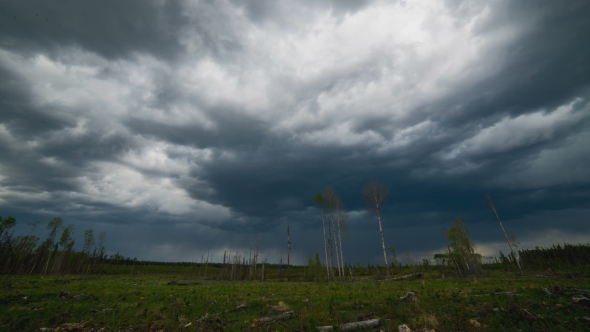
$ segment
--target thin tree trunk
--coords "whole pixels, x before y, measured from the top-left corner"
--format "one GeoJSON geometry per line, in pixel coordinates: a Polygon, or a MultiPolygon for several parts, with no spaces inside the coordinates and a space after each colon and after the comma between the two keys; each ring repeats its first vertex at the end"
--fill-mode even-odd
{"type": "Polygon", "coordinates": [[[340,266],[340,262],[338,248],[338,240],[336,236],[336,227],[334,224],[334,217],[331,218],[332,223],[333,237],[335,241],[335,245],[334,243],[335,248],[337,264],[337,268],[339,276],[340,281],[342,278],[340,266]]]}
{"type": "Polygon", "coordinates": [[[328,278],[329,278],[330,273],[329,272],[328,252],[328,249],[326,239],[326,233],[324,217],[323,210],[321,210],[321,214],[323,229],[323,235],[325,252],[326,262],[326,270],[328,278]]]}
{"type": "Polygon", "coordinates": [[[340,251],[341,267],[342,271],[342,275],[343,279],[345,276],[345,272],[342,247],[341,230],[341,226],[340,228],[341,222],[339,218],[338,220],[338,232],[340,251]]]}
{"type": "Polygon", "coordinates": [[[256,250],[254,256],[254,263],[253,261],[254,267],[254,279],[256,279],[257,263],[258,254],[259,244],[259,237],[257,237],[256,244],[256,250]]]}
{"type": "Polygon", "coordinates": [[[379,227],[379,228],[381,239],[382,246],[386,268],[387,274],[387,278],[388,280],[390,276],[389,273],[389,267],[386,253],[386,249],[385,245],[383,232],[382,227],[381,218],[379,210],[377,208],[377,211],[376,209],[379,227]]]}
{"type": "Polygon", "coordinates": [[[205,274],[204,276],[206,279],[207,275],[207,271],[209,259],[209,250],[208,248],[208,253],[206,262],[205,267],[205,274]]]}
{"type": "Polygon", "coordinates": [[[290,261],[290,229],[288,224],[287,229],[287,247],[288,251],[287,264],[287,281],[289,281],[289,277],[290,277],[289,273],[290,261]]]}
{"type": "Polygon", "coordinates": [[[334,275],[333,270],[333,265],[334,267],[333,260],[333,247],[332,228],[332,224],[330,218],[328,221],[328,232],[329,236],[328,239],[329,259],[330,257],[329,264],[330,268],[329,269],[329,280],[333,280],[334,275]]]}
{"type": "Polygon", "coordinates": [[[490,196],[488,195],[486,198],[490,208],[493,211],[496,218],[499,223],[507,241],[511,251],[515,257],[516,262],[521,274],[524,274],[524,270],[522,266],[520,261],[520,257],[517,249],[515,250],[506,232],[494,206],[490,196]]]}

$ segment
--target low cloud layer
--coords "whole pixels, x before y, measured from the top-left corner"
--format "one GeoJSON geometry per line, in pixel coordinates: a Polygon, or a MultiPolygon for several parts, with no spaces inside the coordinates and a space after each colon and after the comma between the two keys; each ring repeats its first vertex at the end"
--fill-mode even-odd
{"type": "Polygon", "coordinates": [[[590,28],[590,5],[585,1],[552,2],[473,2],[287,1],[215,1],[156,1],[102,2],[94,4],[4,1],[0,9],[0,215],[14,214],[23,232],[26,223],[59,215],[80,230],[88,228],[107,232],[107,251],[150,260],[195,260],[208,250],[218,253],[225,249],[248,250],[258,239],[269,262],[285,256],[285,225],[291,225],[296,263],[322,249],[321,219],[310,198],[329,184],[336,189],[350,212],[349,237],[343,248],[349,262],[379,261],[378,232],[374,218],[365,213],[360,190],[371,178],[383,182],[391,192],[384,210],[385,237],[402,253],[425,257],[445,246],[441,229],[461,213],[481,251],[506,250],[492,214],[480,203],[485,193],[490,192],[507,227],[515,231],[525,245],[580,240],[580,234],[590,235],[590,229],[584,222],[590,215],[590,148],[590,46],[584,39],[590,28]]]}

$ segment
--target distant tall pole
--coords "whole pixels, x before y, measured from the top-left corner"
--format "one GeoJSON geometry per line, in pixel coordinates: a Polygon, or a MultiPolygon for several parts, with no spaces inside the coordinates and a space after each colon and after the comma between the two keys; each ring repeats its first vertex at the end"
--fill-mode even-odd
{"type": "Polygon", "coordinates": [[[287,281],[289,281],[289,274],[290,256],[290,229],[288,224],[287,229],[287,242],[288,254],[287,271],[287,281]]]}

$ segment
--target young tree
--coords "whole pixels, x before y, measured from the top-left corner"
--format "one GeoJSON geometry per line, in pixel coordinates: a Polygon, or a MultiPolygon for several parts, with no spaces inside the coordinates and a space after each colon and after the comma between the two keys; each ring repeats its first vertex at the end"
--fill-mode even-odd
{"type": "MultiPolygon", "coordinates": [[[[47,239],[45,243],[45,249],[48,250],[53,246],[56,247],[55,239],[59,230],[63,227],[63,221],[61,217],[55,217],[47,224],[47,229],[49,230],[49,234],[47,239]]],[[[47,273],[48,266],[52,256],[53,256],[53,253],[49,252],[49,256],[47,257],[45,266],[44,273],[47,273]]]]}
{"type": "Polygon", "coordinates": [[[74,243],[72,237],[74,230],[74,225],[70,224],[63,229],[60,239],[58,243],[61,247],[62,251],[56,263],[59,270],[63,273],[63,269],[67,263],[70,249],[73,247],[74,243]]]}
{"type": "Polygon", "coordinates": [[[320,211],[321,215],[323,230],[323,236],[325,253],[326,265],[326,270],[328,278],[330,277],[328,258],[328,249],[326,237],[326,231],[324,215],[325,205],[325,199],[322,194],[323,193],[317,193],[313,198],[313,200],[316,204],[320,211]]]}
{"type": "Polygon", "coordinates": [[[395,248],[392,243],[389,243],[388,247],[387,248],[388,250],[391,254],[391,268],[393,269],[393,273],[396,273],[397,268],[399,264],[399,262],[397,259],[397,252],[395,248]]]}
{"type": "Polygon", "coordinates": [[[14,240],[13,237],[14,231],[9,233],[9,229],[14,227],[16,224],[16,220],[14,217],[10,216],[3,218],[0,215],[0,268],[6,268],[8,264],[15,260],[14,257],[15,253],[13,249],[13,244],[14,240]]]}
{"type": "Polygon", "coordinates": [[[16,225],[16,220],[13,216],[9,215],[8,217],[4,218],[3,219],[0,215],[0,236],[1,238],[4,233],[4,232],[13,227],[16,225]]]}
{"type": "Polygon", "coordinates": [[[517,246],[515,241],[511,241],[510,237],[505,230],[496,210],[493,203],[491,196],[487,193],[484,200],[484,205],[490,209],[494,214],[497,221],[498,221],[507,241],[512,254],[514,257],[521,274],[524,274],[524,270],[522,266],[517,246]]]}
{"type": "Polygon", "coordinates": [[[82,252],[88,254],[90,253],[91,249],[91,247],[95,244],[94,233],[93,229],[89,229],[84,231],[84,241],[83,248],[82,252]]]}
{"type": "Polygon", "coordinates": [[[452,226],[447,230],[446,235],[449,242],[450,251],[460,275],[477,275],[481,274],[481,267],[479,255],[475,253],[475,247],[471,242],[466,228],[463,223],[463,216],[459,215],[452,223],[452,226]]]}
{"type": "MultiPolygon", "coordinates": [[[[324,189],[324,196],[326,200],[326,204],[329,212],[329,227],[331,230],[331,237],[332,239],[330,248],[331,250],[331,259],[333,259],[333,254],[334,248],[336,253],[337,268],[340,280],[342,277],[341,263],[338,250],[339,246],[338,239],[336,235],[336,229],[338,222],[338,211],[340,203],[339,199],[335,191],[332,187],[329,186],[324,189]]],[[[333,262],[332,267],[333,269],[333,262]]]]}
{"type": "Polygon", "coordinates": [[[376,181],[371,181],[363,188],[361,192],[365,197],[367,204],[368,211],[375,214],[377,217],[381,239],[382,248],[386,267],[387,275],[388,280],[389,278],[389,268],[385,244],[383,232],[382,228],[381,215],[381,211],[383,203],[389,192],[385,185],[381,183],[377,183],[376,181]]]}

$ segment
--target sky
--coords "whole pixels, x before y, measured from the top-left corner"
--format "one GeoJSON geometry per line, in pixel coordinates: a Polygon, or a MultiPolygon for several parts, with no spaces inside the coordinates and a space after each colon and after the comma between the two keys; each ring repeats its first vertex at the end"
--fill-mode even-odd
{"type": "MultiPolygon", "coordinates": [[[[390,191],[382,211],[385,242],[394,246],[403,261],[429,257],[446,247],[444,229],[461,214],[479,253],[492,257],[509,250],[494,214],[481,203],[488,192],[506,228],[515,234],[522,248],[563,243],[587,243],[590,236],[590,1],[351,1],[226,0],[210,1],[42,1],[0,0],[0,216],[14,215],[18,234],[29,233],[28,223],[38,220],[44,225],[56,215],[75,226],[77,245],[81,245],[84,229],[106,233],[106,251],[145,260],[198,261],[208,252],[219,262],[225,249],[245,254],[259,241],[260,258],[276,263],[287,256],[286,227],[290,225],[291,261],[301,265],[315,252],[323,253],[322,222],[312,197],[329,185],[335,189],[350,215],[343,245],[345,262],[382,263],[377,217],[367,213],[361,190],[371,179],[383,183],[390,191]]],[[[38,227],[34,234],[45,238],[45,227],[38,227]]]]}

